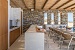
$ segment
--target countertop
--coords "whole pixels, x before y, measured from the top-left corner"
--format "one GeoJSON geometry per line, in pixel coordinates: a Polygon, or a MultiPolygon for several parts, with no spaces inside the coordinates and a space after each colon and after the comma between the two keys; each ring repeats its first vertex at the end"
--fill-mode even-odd
{"type": "Polygon", "coordinates": [[[19,28],[21,27],[19,26],[15,27],[14,26],[11,30],[10,28],[10,32],[19,28]]]}
{"type": "MultiPolygon", "coordinates": [[[[37,32],[37,31],[36,31],[36,29],[37,25],[31,25],[30,27],[26,32],[37,32]]],[[[38,31],[38,32],[43,32],[43,33],[47,31],[44,29],[40,29],[40,31],[38,31]]]]}
{"type": "Polygon", "coordinates": [[[30,28],[25,32],[36,32],[36,26],[38,25],[31,25],[30,28]]]}

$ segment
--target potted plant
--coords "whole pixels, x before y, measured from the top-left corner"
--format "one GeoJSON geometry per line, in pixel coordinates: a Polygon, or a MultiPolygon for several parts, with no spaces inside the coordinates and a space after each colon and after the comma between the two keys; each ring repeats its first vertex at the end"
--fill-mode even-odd
{"type": "Polygon", "coordinates": [[[17,25],[20,20],[18,19],[16,19],[16,27],[17,25]]]}

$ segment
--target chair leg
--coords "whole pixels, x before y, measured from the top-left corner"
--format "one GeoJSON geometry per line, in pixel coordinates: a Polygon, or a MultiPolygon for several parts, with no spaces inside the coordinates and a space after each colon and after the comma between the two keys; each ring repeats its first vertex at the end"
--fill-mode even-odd
{"type": "Polygon", "coordinates": [[[74,48],[75,47],[71,46],[72,50],[74,50],[74,48]]]}

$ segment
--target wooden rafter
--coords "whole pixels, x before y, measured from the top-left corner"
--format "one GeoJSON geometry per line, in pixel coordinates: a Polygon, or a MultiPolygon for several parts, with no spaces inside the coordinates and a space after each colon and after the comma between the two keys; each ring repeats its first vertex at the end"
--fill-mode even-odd
{"type": "Polygon", "coordinates": [[[64,3],[55,9],[58,9],[63,6],[72,1],[74,0],[70,0],[64,3]]]}
{"type": "Polygon", "coordinates": [[[70,8],[73,9],[75,8],[75,7],[72,7],[74,8],[70,8]]]}
{"type": "Polygon", "coordinates": [[[10,0],[12,2],[17,6],[15,7],[19,7],[23,9],[24,8],[19,5],[18,4],[16,1],[10,0]]]}
{"type": "Polygon", "coordinates": [[[61,0],[57,0],[49,9],[50,9],[60,1],[61,0]]]}
{"type": "Polygon", "coordinates": [[[17,7],[19,7],[19,5],[18,5],[12,0],[9,1],[11,2],[17,7]]]}
{"type": "Polygon", "coordinates": [[[28,7],[26,5],[24,0],[22,0],[22,3],[26,6],[24,7],[28,9],[28,7]]]}
{"type": "Polygon", "coordinates": [[[34,10],[36,7],[36,0],[34,0],[34,10]]]}
{"type": "Polygon", "coordinates": [[[43,9],[48,1],[49,0],[46,0],[42,8],[43,9]]]}
{"type": "Polygon", "coordinates": [[[68,6],[62,9],[66,9],[70,7],[75,5],[75,3],[73,3],[73,4],[68,6]]]}

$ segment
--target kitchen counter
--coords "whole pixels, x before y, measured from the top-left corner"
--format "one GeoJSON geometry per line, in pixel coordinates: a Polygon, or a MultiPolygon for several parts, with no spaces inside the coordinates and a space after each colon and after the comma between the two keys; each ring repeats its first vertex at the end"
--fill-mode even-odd
{"type": "Polygon", "coordinates": [[[44,33],[26,33],[25,36],[25,50],[44,50],[44,33]]]}
{"type": "Polygon", "coordinates": [[[43,32],[43,33],[47,31],[45,29],[41,29],[38,31],[36,30],[37,28],[36,29],[37,25],[31,25],[30,28],[25,32],[43,32]]]}
{"type": "Polygon", "coordinates": [[[44,32],[37,32],[36,30],[36,26],[38,25],[31,25],[29,29],[25,32],[25,50],[44,50],[44,32]]]}
{"type": "Polygon", "coordinates": [[[31,25],[30,28],[25,32],[36,32],[36,26],[38,25],[31,25]]]}
{"type": "Polygon", "coordinates": [[[19,28],[21,27],[18,26],[16,27],[14,27],[10,29],[10,32],[19,28]]]}
{"type": "Polygon", "coordinates": [[[20,27],[15,27],[11,29],[10,30],[10,47],[20,35],[20,27]]]}

